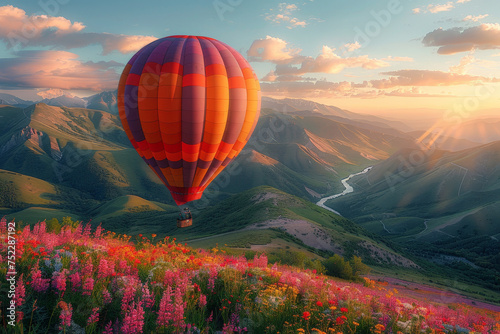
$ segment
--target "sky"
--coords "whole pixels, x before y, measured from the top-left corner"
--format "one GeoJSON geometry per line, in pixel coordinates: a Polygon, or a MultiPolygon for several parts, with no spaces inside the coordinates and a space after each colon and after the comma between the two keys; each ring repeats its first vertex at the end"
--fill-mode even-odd
{"type": "Polygon", "coordinates": [[[495,115],[500,101],[500,2],[496,0],[359,0],[355,1],[335,0],[266,1],[262,0],[165,0],[141,1],[13,0],[0,5],[0,91],[32,100],[68,94],[84,97],[102,91],[116,89],[120,73],[127,62],[141,47],[159,38],[172,35],[200,35],[215,38],[233,47],[249,60],[260,80],[263,95],[278,98],[304,98],[358,112],[387,116],[430,117],[451,112],[461,115],[495,115]]]}

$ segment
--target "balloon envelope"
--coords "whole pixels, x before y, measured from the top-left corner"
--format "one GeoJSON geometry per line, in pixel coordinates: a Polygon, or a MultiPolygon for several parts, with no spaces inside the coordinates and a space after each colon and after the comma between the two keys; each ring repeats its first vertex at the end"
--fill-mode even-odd
{"type": "Polygon", "coordinates": [[[237,156],[249,139],[256,125],[260,111],[260,84],[249,63],[233,48],[212,38],[196,36],[170,36],[155,41],[144,47],[133,56],[123,70],[118,89],[118,108],[123,127],[130,141],[139,154],[168,188],[178,205],[201,198],[203,191],[218,174],[237,156]]]}

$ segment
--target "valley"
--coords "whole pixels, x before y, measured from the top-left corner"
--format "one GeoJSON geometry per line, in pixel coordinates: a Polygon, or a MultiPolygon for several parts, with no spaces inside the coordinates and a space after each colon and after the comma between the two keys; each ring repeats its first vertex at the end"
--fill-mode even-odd
{"type": "Polygon", "coordinates": [[[497,222],[500,201],[499,142],[480,143],[471,126],[464,127],[464,135],[437,141],[431,150],[426,150],[414,140],[421,135],[400,122],[360,114],[303,100],[264,98],[262,114],[252,138],[233,164],[212,183],[201,200],[190,204],[195,220],[193,227],[180,230],[174,224],[179,211],[168,191],[132,148],[121,128],[119,119],[112,111],[113,91],[87,99],[98,109],[57,105],[61,100],[24,106],[17,100],[9,100],[18,104],[0,106],[0,214],[25,224],[33,224],[42,219],[63,221],[64,217],[100,224],[106,229],[133,236],[144,233],[172,236],[195,247],[211,248],[219,244],[235,250],[302,252],[312,259],[326,257],[335,253],[348,257],[358,255],[379,274],[439,286],[447,286],[449,276],[460,282],[460,292],[495,302],[500,302],[500,295],[487,295],[500,284],[498,277],[500,231],[497,222]],[[473,275],[468,274],[471,268],[476,269],[473,275]]]}

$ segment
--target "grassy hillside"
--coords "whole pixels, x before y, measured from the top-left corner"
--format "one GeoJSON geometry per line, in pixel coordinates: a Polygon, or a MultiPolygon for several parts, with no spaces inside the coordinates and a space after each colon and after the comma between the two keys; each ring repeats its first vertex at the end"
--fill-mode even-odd
{"type": "MultiPolygon", "coordinates": [[[[17,240],[19,257],[16,261],[16,319],[10,328],[17,332],[117,333],[183,333],[187,332],[224,333],[364,333],[401,332],[416,333],[447,330],[451,333],[466,332],[496,333],[500,327],[498,316],[499,307],[467,299],[444,290],[418,285],[413,289],[383,281],[376,281],[367,277],[356,282],[338,279],[324,274],[324,267],[316,270],[286,265],[264,253],[248,256],[229,254],[223,247],[209,250],[194,249],[172,238],[160,238],[154,235],[143,235],[130,242],[130,237],[67,222],[62,225],[40,223],[31,229],[18,227],[17,240]]],[[[0,249],[7,249],[5,220],[0,225],[0,249]]],[[[0,296],[3,315],[10,302],[8,294],[4,293],[0,296]]],[[[8,270],[6,261],[1,261],[0,271],[4,272],[8,270]]]]}
{"type": "Polygon", "coordinates": [[[376,233],[404,246],[415,255],[428,259],[432,263],[440,265],[444,264],[457,270],[456,275],[470,282],[477,280],[492,289],[497,289],[500,285],[499,275],[500,253],[500,227],[498,223],[500,196],[500,154],[500,142],[494,142],[477,148],[454,152],[436,151],[426,156],[424,152],[412,150],[403,150],[375,167],[368,173],[353,181],[354,193],[342,197],[328,202],[329,206],[340,211],[343,215],[353,220],[371,232],[376,233]],[[426,157],[418,164],[411,164],[417,156],[426,157]],[[473,274],[465,274],[474,268],[473,274]]]}

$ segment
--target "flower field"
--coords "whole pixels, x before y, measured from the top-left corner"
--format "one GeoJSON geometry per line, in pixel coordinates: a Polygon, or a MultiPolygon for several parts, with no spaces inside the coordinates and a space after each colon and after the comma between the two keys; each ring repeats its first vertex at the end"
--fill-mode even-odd
{"type": "MultiPolygon", "coordinates": [[[[229,256],[219,249],[205,250],[193,249],[168,237],[158,240],[155,235],[136,237],[132,243],[130,236],[118,236],[99,227],[93,232],[90,225],[63,226],[59,233],[48,232],[44,221],[31,228],[27,226],[16,232],[16,325],[11,332],[22,333],[66,333],[78,331],[88,333],[397,333],[500,333],[500,313],[458,304],[437,304],[410,298],[367,278],[363,284],[336,280],[312,271],[269,263],[265,254],[256,255],[252,260],[241,257],[229,256]]],[[[0,227],[2,236],[0,245],[2,286],[7,272],[7,255],[6,220],[1,220],[0,227]]],[[[6,307],[10,302],[3,290],[1,298],[3,323],[6,327],[6,307]]]]}

